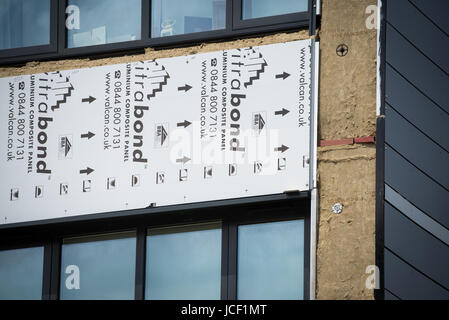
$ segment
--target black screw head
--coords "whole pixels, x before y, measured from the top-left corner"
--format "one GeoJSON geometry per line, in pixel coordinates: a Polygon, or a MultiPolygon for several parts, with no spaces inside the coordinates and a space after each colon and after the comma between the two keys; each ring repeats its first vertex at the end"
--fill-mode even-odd
{"type": "Polygon", "coordinates": [[[349,50],[348,46],[345,44],[341,44],[337,46],[336,51],[337,55],[341,57],[346,56],[349,50]]]}

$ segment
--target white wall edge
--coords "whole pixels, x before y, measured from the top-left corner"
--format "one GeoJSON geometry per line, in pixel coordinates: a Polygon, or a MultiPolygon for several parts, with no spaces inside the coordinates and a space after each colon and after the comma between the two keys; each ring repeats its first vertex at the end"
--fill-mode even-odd
{"type": "Polygon", "coordinates": [[[319,93],[319,76],[320,48],[320,44],[317,40],[313,43],[314,45],[314,52],[313,62],[314,60],[313,71],[314,75],[313,80],[313,115],[312,142],[311,140],[312,146],[311,150],[312,164],[311,162],[312,170],[312,180],[310,189],[317,188],[317,157],[318,135],[318,131],[319,93]]]}
{"type": "Polygon", "coordinates": [[[317,259],[316,255],[317,251],[317,223],[318,201],[317,178],[317,157],[318,135],[318,121],[319,77],[319,68],[320,46],[317,40],[312,43],[313,47],[313,87],[313,93],[312,118],[311,155],[311,201],[310,224],[310,261],[309,298],[311,300],[315,300],[316,296],[316,263],[317,259]]]}
{"type": "Polygon", "coordinates": [[[381,14],[382,0],[378,0],[377,9],[377,62],[376,91],[376,115],[379,116],[381,115],[381,81],[382,81],[380,72],[381,64],[381,54],[380,50],[381,50],[380,36],[381,14]]]}
{"type": "Polygon", "coordinates": [[[316,281],[317,283],[316,275],[317,265],[316,267],[317,255],[317,223],[318,201],[318,191],[315,187],[311,192],[311,205],[310,228],[310,271],[309,290],[310,288],[309,299],[314,301],[316,298],[316,281]]]}

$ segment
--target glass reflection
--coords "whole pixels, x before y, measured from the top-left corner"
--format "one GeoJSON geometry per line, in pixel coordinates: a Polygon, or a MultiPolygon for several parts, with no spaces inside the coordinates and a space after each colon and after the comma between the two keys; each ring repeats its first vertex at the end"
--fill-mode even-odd
{"type": "Polygon", "coordinates": [[[155,300],[162,299],[167,299],[171,300],[182,299],[194,300],[199,299],[220,299],[221,277],[221,230],[220,225],[204,225],[198,226],[149,230],[147,238],[146,285],[146,298],[155,300]]]}
{"type": "Polygon", "coordinates": [[[32,248],[28,248],[12,250],[0,251],[0,300],[40,300],[42,296],[43,265],[44,247],[34,247],[32,248]]]}
{"type": "Polygon", "coordinates": [[[259,18],[264,17],[280,15],[298,12],[303,12],[308,10],[308,0],[279,0],[275,1],[271,0],[243,0],[242,5],[242,18],[245,19],[259,18]]]}
{"type": "Polygon", "coordinates": [[[76,5],[79,9],[79,16],[80,20],[79,29],[71,29],[67,30],[67,44],[68,48],[88,46],[137,40],[141,40],[141,0],[129,0],[125,1],[119,0],[69,0],[67,5],[76,5]]]}
{"type": "Polygon", "coordinates": [[[238,271],[237,276],[238,299],[266,299],[270,300],[281,299],[303,299],[304,259],[304,224],[303,220],[245,225],[238,226],[238,271]]]}
{"type": "Polygon", "coordinates": [[[187,1],[171,0],[156,0],[152,2],[152,20],[151,33],[153,38],[199,32],[224,29],[226,20],[226,0],[191,0],[187,1]]]}
{"type": "Polygon", "coordinates": [[[0,0],[0,50],[7,49],[50,44],[50,0],[0,0]]]}
{"type": "Polygon", "coordinates": [[[61,282],[60,295],[61,299],[76,300],[101,299],[115,300],[116,299],[134,299],[136,248],[136,240],[134,232],[128,232],[117,234],[105,235],[68,239],[64,240],[62,247],[61,258],[61,282]]]}

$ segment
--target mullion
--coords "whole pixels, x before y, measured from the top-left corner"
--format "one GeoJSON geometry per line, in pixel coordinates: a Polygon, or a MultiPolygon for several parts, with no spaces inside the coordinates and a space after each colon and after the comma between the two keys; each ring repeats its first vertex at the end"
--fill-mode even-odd
{"type": "Polygon", "coordinates": [[[229,226],[228,222],[224,221],[222,221],[222,250],[221,273],[221,300],[228,300],[228,268],[229,252],[228,247],[229,249],[229,226]]]}
{"type": "Polygon", "coordinates": [[[151,37],[151,8],[152,0],[142,0],[142,5],[141,7],[142,11],[141,18],[142,22],[141,33],[141,42],[142,40],[145,45],[148,45],[149,40],[151,37]]]}
{"type": "Polygon", "coordinates": [[[309,20],[309,35],[311,36],[315,35],[316,23],[316,0],[308,0],[308,6],[309,4],[308,10],[310,15],[309,20]]]}
{"type": "Polygon", "coordinates": [[[228,33],[232,33],[233,29],[233,12],[234,8],[233,4],[233,0],[226,0],[226,30],[228,33]]]}
{"type": "Polygon", "coordinates": [[[144,227],[140,227],[137,229],[136,240],[136,260],[135,283],[135,300],[145,300],[145,279],[146,273],[145,275],[146,269],[146,247],[147,229],[144,227]]]}
{"type": "Polygon", "coordinates": [[[66,10],[68,2],[68,0],[59,0],[58,3],[58,25],[57,29],[58,33],[57,40],[58,41],[57,45],[58,55],[62,55],[64,51],[66,44],[67,33],[66,26],[66,10]]]}
{"type": "Polygon", "coordinates": [[[42,300],[57,300],[59,297],[60,269],[60,257],[61,243],[56,239],[48,240],[44,245],[44,260],[43,277],[42,300]]]}
{"type": "Polygon", "coordinates": [[[230,222],[228,228],[228,233],[229,237],[228,242],[229,247],[228,248],[228,279],[227,286],[228,296],[228,300],[237,300],[237,261],[238,239],[238,226],[236,222],[230,222]]]}
{"type": "Polygon", "coordinates": [[[52,248],[51,255],[51,277],[50,293],[49,300],[58,300],[59,298],[60,287],[61,269],[61,240],[54,238],[51,244],[52,248]]]}
{"type": "Polygon", "coordinates": [[[44,245],[44,264],[43,269],[42,290],[42,300],[50,300],[51,284],[51,278],[52,256],[52,245],[51,241],[47,241],[44,245]]]}

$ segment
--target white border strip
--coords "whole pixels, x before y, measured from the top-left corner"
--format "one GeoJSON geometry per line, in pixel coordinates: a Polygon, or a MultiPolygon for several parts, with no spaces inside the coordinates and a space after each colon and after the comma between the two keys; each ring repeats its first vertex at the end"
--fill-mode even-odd
{"type": "Polygon", "coordinates": [[[381,18],[382,20],[381,14],[382,0],[378,0],[377,9],[377,68],[376,89],[376,115],[380,117],[381,109],[381,76],[380,72],[381,64],[381,53],[380,32],[381,18]]]}
{"type": "Polygon", "coordinates": [[[310,156],[311,174],[310,189],[317,188],[317,157],[318,135],[318,118],[319,84],[319,76],[320,44],[317,40],[312,42],[313,64],[313,71],[312,86],[313,94],[312,117],[311,127],[312,125],[311,140],[311,152],[310,156]]]}
{"type": "Polygon", "coordinates": [[[317,189],[313,189],[311,192],[311,205],[310,228],[310,270],[309,291],[310,289],[309,298],[311,301],[316,299],[316,270],[317,242],[316,244],[317,238],[317,220],[318,202],[318,198],[319,194],[317,189]]]}
{"type": "Polygon", "coordinates": [[[317,223],[318,201],[317,178],[317,168],[318,124],[319,76],[320,43],[314,40],[312,42],[313,66],[312,75],[313,73],[312,84],[313,94],[311,128],[311,150],[310,159],[311,177],[310,181],[311,195],[310,231],[310,263],[309,298],[311,300],[315,300],[316,296],[316,268],[317,236],[317,223]]]}
{"type": "Polygon", "coordinates": [[[316,15],[320,15],[321,13],[321,0],[316,0],[316,15]]]}

